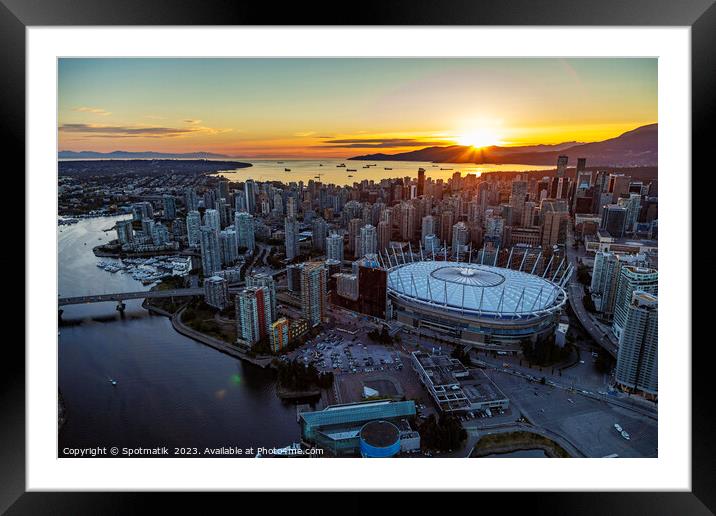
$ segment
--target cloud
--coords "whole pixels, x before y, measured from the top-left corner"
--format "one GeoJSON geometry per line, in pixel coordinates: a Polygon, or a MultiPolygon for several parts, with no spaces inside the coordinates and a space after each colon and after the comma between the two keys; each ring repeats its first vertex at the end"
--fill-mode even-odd
{"type": "Polygon", "coordinates": [[[82,106],[83,107],[77,107],[73,108],[73,111],[90,113],[104,116],[111,115],[111,112],[109,112],[103,109],[99,108],[86,107],[82,106]]]}
{"type": "Polygon", "coordinates": [[[66,133],[76,133],[95,138],[139,138],[148,138],[177,137],[202,133],[214,135],[231,131],[231,129],[217,129],[195,125],[183,128],[156,126],[117,126],[93,124],[71,123],[66,123],[59,126],[59,131],[66,133]]]}
{"type": "Polygon", "coordinates": [[[443,146],[453,143],[446,140],[433,141],[408,138],[355,138],[353,139],[341,139],[327,140],[319,147],[342,148],[380,148],[409,147],[443,146]]]}
{"type": "Polygon", "coordinates": [[[293,134],[293,136],[298,137],[306,137],[314,135],[316,133],[313,131],[308,131],[306,132],[298,132],[293,134]]]}
{"type": "Polygon", "coordinates": [[[202,122],[202,120],[196,119],[186,119],[182,121],[184,122],[192,125],[196,125],[202,122]]]}

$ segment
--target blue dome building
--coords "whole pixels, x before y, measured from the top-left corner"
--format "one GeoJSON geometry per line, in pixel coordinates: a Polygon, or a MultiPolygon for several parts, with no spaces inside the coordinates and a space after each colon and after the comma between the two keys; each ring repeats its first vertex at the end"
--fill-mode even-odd
{"type": "Polygon", "coordinates": [[[367,423],[361,428],[359,435],[361,457],[372,458],[384,458],[396,456],[400,451],[400,431],[396,425],[387,421],[381,420],[367,423]]]}

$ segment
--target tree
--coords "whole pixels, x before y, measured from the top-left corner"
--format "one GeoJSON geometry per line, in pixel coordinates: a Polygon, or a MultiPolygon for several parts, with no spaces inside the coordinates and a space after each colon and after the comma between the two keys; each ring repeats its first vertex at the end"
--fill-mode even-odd
{"type": "Polygon", "coordinates": [[[444,451],[454,450],[460,447],[467,438],[467,433],[457,418],[452,415],[441,414],[438,420],[432,415],[421,424],[418,429],[420,434],[422,443],[426,448],[444,451]]]}

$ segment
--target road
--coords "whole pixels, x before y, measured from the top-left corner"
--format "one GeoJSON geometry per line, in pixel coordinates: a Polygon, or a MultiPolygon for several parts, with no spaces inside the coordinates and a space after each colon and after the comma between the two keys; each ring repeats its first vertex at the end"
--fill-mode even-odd
{"type": "Polygon", "coordinates": [[[568,223],[567,238],[565,247],[568,259],[575,268],[575,272],[571,277],[567,288],[570,306],[584,328],[597,343],[614,357],[616,358],[618,350],[618,346],[609,332],[602,329],[594,320],[584,306],[582,299],[584,294],[584,287],[578,280],[578,275],[576,272],[579,266],[577,250],[573,248],[574,241],[572,225],[568,223]]]}
{"type": "Polygon", "coordinates": [[[164,298],[190,296],[196,296],[205,294],[203,288],[184,288],[182,289],[158,290],[131,292],[124,292],[107,294],[73,297],[58,298],[58,305],[61,306],[77,304],[92,303],[114,301],[122,301],[130,299],[159,298],[164,298]]]}

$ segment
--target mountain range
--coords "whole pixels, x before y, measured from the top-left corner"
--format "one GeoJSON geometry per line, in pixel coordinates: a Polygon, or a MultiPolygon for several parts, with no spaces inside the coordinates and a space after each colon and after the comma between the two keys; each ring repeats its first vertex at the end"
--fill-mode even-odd
{"type": "Polygon", "coordinates": [[[349,159],[353,160],[386,161],[415,161],[451,163],[500,164],[555,165],[559,155],[566,154],[576,162],[576,158],[586,158],[589,166],[637,167],[658,165],[658,123],[639,127],[610,139],[590,143],[568,142],[552,145],[538,145],[514,147],[491,146],[482,148],[456,145],[446,146],[434,146],[408,152],[393,154],[382,153],[358,156],[349,159]]]}
{"type": "Polygon", "coordinates": [[[104,153],[103,152],[83,151],[78,152],[64,150],[58,152],[58,159],[72,159],[76,160],[87,159],[226,159],[231,157],[227,155],[204,152],[182,153],[167,153],[147,151],[146,152],[116,151],[104,153]]]}

